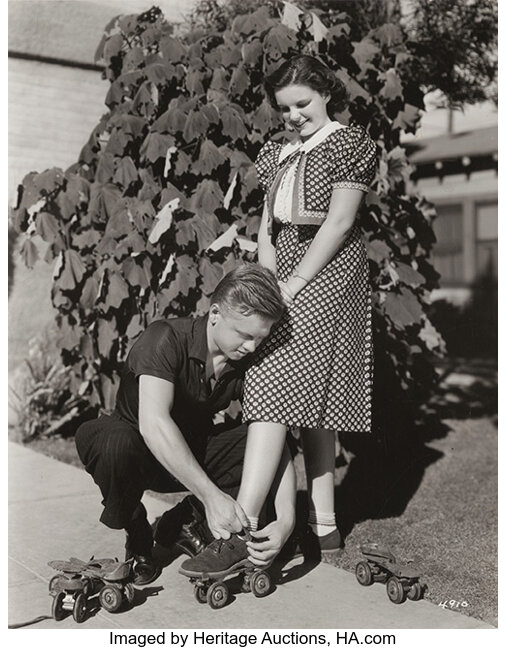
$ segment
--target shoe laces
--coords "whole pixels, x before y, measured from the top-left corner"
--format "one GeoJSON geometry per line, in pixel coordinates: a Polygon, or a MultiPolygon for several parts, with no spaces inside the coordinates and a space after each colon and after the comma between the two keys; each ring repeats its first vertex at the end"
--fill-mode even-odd
{"type": "Polygon", "coordinates": [[[216,539],[207,547],[216,554],[220,554],[224,546],[230,549],[234,549],[234,545],[229,538],[229,540],[219,538],[221,539],[216,539]]]}

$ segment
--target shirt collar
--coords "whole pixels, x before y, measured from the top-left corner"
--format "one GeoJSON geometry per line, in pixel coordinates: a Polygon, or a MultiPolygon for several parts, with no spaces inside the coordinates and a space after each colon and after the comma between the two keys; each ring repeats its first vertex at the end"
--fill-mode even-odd
{"type": "MultiPolygon", "coordinates": [[[[194,318],[194,322],[189,339],[189,357],[197,360],[205,364],[207,361],[208,348],[207,337],[207,332],[208,314],[194,318]]],[[[228,359],[227,363],[232,368],[234,372],[244,372],[250,361],[249,354],[246,358],[235,361],[228,359]]]]}
{"type": "Polygon", "coordinates": [[[207,339],[207,330],[208,314],[195,318],[189,339],[189,343],[188,347],[189,351],[189,357],[197,359],[205,364],[207,359],[208,348],[207,339]]]}
{"type": "Polygon", "coordinates": [[[330,135],[334,131],[347,127],[337,121],[331,121],[330,123],[321,128],[316,132],[307,140],[303,142],[299,139],[289,143],[284,146],[279,155],[279,162],[281,162],[296,152],[306,153],[318,145],[330,135]]]}

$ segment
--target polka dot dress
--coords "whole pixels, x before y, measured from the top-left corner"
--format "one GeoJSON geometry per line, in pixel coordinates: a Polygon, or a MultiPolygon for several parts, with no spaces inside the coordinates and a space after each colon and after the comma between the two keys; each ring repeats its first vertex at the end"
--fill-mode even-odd
{"type": "MultiPolygon", "coordinates": [[[[246,374],[243,401],[243,421],[264,421],[284,424],[290,427],[322,428],[335,431],[368,432],[371,428],[371,398],[373,363],[371,323],[371,301],[366,250],[358,227],[354,226],[344,244],[335,256],[297,296],[294,302],[263,344],[246,374]]],[[[298,266],[318,230],[319,225],[303,225],[291,223],[278,223],[279,231],[275,242],[278,279],[285,282],[298,266]]],[[[268,175],[262,184],[266,190],[275,173],[276,158],[279,152],[268,143],[260,156],[268,175]]],[[[341,186],[347,186],[344,174],[341,186]]]]}
{"type": "MultiPolygon", "coordinates": [[[[246,375],[243,403],[243,418],[247,421],[255,420],[280,423],[293,427],[323,428],[338,431],[344,430],[354,432],[369,431],[371,424],[372,353],[371,332],[371,306],[366,253],[358,229],[354,228],[343,248],[315,278],[309,285],[299,292],[294,303],[266,340],[246,375]]],[[[317,230],[316,226],[299,226],[283,225],[277,240],[277,264],[279,280],[285,281],[301,260],[317,230]]]]}

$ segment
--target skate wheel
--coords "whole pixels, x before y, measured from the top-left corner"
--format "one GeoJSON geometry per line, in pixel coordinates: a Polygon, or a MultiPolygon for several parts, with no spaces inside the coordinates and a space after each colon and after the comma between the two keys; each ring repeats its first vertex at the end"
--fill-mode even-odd
{"type": "Polygon", "coordinates": [[[132,583],[127,583],[124,587],[124,598],[130,606],[133,602],[135,595],[135,589],[132,583]]]}
{"type": "Polygon", "coordinates": [[[224,582],[218,582],[211,585],[207,593],[207,601],[210,607],[214,609],[219,609],[223,607],[227,604],[229,597],[229,590],[227,586],[224,582]]]}
{"type": "Polygon", "coordinates": [[[64,614],[63,601],[65,597],[65,593],[63,591],[59,591],[53,598],[52,607],[52,616],[55,621],[60,621],[64,618],[64,614]]]}
{"type": "Polygon", "coordinates": [[[245,572],[244,577],[241,586],[241,591],[245,593],[247,593],[251,592],[251,589],[250,574],[246,573],[245,572]]]}
{"type": "Polygon", "coordinates": [[[86,617],[87,605],[87,600],[86,596],[82,591],[76,595],[72,612],[74,620],[78,623],[83,623],[86,617]]]}
{"type": "Polygon", "coordinates": [[[417,601],[421,599],[423,595],[423,590],[422,585],[418,582],[414,582],[410,587],[407,593],[407,598],[413,601],[417,601]]]}
{"type": "Polygon", "coordinates": [[[374,579],[370,565],[365,561],[357,563],[355,573],[357,580],[362,586],[369,586],[373,583],[374,579]]]}
{"type": "Polygon", "coordinates": [[[392,602],[396,604],[400,604],[404,602],[406,598],[406,593],[403,584],[397,577],[393,576],[388,579],[386,586],[387,594],[389,598],[392,602]]]}
{"type": "Polygon", "coordinates": [[[49,586],[49,590],[50,594],[56,594],[59,590],[58,584],[59,584],[60,579],[60,575],[55,575],[50,579],[49,586]]]}
{"type": "Polygon", "coordinates": [[[92,594],[93,586],[92,582],[89,578],[84,578],[83,581],[83,587],[82,591],[86,597],[88,597],[92,594]]]}
{"type": "Polygon", "coordinates": [[[102,607],[107,611],[112,613],[118,611],[121,606],[123,599],[121,591],[115,586],[109,585],[105,585],[101,590],[99,594],[99,601],[102,607]]]}
{"type": "Polygon", "coordinates": [[[198,602],[202,604],[203,604],[207,602],[207,588],[204,586],[200,585],[196,585],[194,588],[194,596],[197,601],[198,602]]]}
{"type": "Polygon", "coordinates": [[[251,590],[254,596],[258,598],[268,595],[271,589],[271,581],[268,573],[262,571],[258,571],[251,576],[250,581],[251,590]]]}

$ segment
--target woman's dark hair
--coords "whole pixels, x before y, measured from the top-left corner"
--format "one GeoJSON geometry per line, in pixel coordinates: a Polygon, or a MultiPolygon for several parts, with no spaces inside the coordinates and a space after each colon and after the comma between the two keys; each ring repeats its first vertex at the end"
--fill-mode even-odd
{"type": "Polygon", "coordinates": [[[331,95],[327,107],[327,111],[330,116],[337,112],[341,112],[346,108],[349,98],[347,90],[343,83],[334,73],[331,69],[319,60],[309,55],[299,55],[291,58],[284,63],[265,79],[264,85],[269,101],[274,108],[279,109],[275,96],[275,92],[291,84],[304,85],[323,95],[331,95]]]}

